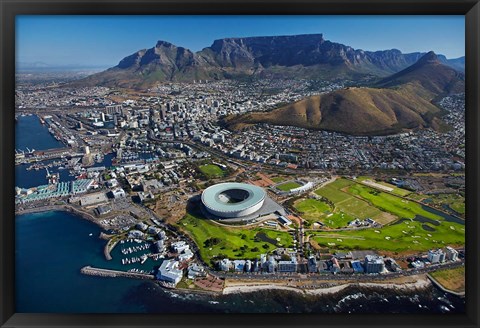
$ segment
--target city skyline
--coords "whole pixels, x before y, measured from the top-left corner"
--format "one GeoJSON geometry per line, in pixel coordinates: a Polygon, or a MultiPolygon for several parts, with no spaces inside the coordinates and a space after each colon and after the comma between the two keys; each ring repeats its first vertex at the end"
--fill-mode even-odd
{"type": "Polygon", "coordinates": [[[275,16],[129,16],[125,17],[113,16],[26,16],[17,16],[16,25],[16,63],[31,63],[40,62],[52,66],[115,66],[123,58],[139,50],[153,47],[158,40],[167,41],[194,51],[198,51],[211,45],[215,39],[234,37],[310,34],[322,33],[325,39],[367,51],[398,49],[404,53],[434,51],[449,58],[457,58],[465,55],[465,31],[464,16],[275,16]]]}

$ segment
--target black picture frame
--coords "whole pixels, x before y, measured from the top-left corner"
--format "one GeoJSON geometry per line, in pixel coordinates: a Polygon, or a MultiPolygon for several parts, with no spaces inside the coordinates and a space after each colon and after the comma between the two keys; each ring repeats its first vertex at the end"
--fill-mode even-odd
{"type": "Polygon", "coordinates": [[[273,2],[264,0],[225,1],[221,0],[113,0],[91,1],[74,0],[70,1],[40,0],[0,0],[1,42],[0,67],[1,77],[0,98],[1,102],[0,121],[1,144],[0,179],[1,183],[0,194],[0,231],[1,235],[0,246],[1,261],[0,276],[0,323],[2,327],[148,327],[179,327],[246,326],[253,327],[280,326],[305,327],[327,326],[338,327],[406,326],[411,327],[479,327],[479,313],[477,309],[479,302],[479,255],[480,245],[478,217],[480,200],[479,193],[479,170],[480,160],[479,137],[480,117],[477,112],[480,108],[479,75],[480,5],[477,0],[348,0],[282,0],[273,2]],[[162,314],[156,315],[126,314],[53,314],[15,313],[14,301],[15,293],[14,247],[15,243],[14,190],[14,123],[15,51],[15,16],[21,14],[139,14],[275,14],[279,15],[300,14],[380,14],[465,15],[466,24],[466,221],[466,314],[444,315],[320,315],[275,314],[255,315],[228,314],[222,315],[186,315],[162,314]]]}

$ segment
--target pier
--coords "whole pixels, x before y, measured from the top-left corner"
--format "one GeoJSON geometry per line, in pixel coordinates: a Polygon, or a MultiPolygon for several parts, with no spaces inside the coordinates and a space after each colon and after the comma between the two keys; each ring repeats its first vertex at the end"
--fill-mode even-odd
{"type": "Polygon", "coordinates": [[[154,275],[145,274],[132,272],[127,272],[107,269],[95,268],[90,266],[86,266],[81,269],[81,273],[87,275],[97,276],[104,277],[123,277],[130,278],[145,279],[152,280],[155,278],[154,275]]]}

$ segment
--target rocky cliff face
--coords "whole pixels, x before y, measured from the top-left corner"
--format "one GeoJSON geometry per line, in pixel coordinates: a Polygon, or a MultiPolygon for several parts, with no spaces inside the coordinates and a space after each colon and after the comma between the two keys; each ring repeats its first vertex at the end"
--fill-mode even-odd
{"type": "MultiPolygon", "coordinates": [[[[242,77],[255,74],[262,77],[293,78],[322,78],[326,79],[358,77],[364,75],[372,75],[384,77],[397,72],[415,63],[424,54],[420,53],[403,54],[397,49],[373,52],[354,49],[345,45],[325,40],[322,34],[310,34],[304,35],[231,38],[215,40],[211,46],[195,53],[185,48],[163,41],[158,41],[155,47],[139,51],[121,60],[118,65],[106,71],[94,75],[78,83],[101,85],[146,86],[163,81],[188,81],[196,79],[217,79],[242,77]]],[[[461,68],[461,60],[457,60],[454,64],[461,68]]],[[[448,60],[442,56],[441,61],[448,64],[448,60]]]]}

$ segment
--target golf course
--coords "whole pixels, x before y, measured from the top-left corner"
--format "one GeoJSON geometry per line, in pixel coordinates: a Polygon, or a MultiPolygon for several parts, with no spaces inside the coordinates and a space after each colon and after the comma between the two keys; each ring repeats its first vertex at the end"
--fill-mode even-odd
{"type": "Polygon", "coordinates": [[[253,228],[237,227],[224,227],[202,217],[188,214],[177,223],[178,227],[189,235],[199,247],[201,257],[207,262],[215,258],[244,259],[256,259],[261,253],[266,253],[280,247],[293,247],[293,239],[290,233],[257,227],[253,228]]]}

